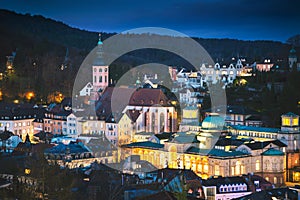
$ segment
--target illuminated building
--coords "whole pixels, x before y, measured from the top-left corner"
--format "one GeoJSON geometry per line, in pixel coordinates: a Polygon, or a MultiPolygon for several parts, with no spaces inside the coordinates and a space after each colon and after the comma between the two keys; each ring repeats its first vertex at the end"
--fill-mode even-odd
{"type": "Polygon", "coordinates": [[[103,44],[101,40],[101,35],[99,35],[99,39],[96,51],[96,58],[93,63],[92,70],[92,76],[93,92],[95,96],[95,98],[97,98],[99,93],[102,93],[109,84],[109,66],[105,64],[104,58],[103,55],[104,54],[103,49],[103,44]]]}
{"type": "Polygon", "coordinates": [[[93,85],[89,82],[82,88],[84,89],[80,90],[79,95],[82,96],[90,96],[92,91],[93,91],[93,85]]]}
{"type": "Polygon", "coordinates": [[[269,72],[274,65],[275,64],[270,62],[272,61],[270,59],[266,59],[261,63],[256,63],[256,69],[261,72],[269,72]]]}

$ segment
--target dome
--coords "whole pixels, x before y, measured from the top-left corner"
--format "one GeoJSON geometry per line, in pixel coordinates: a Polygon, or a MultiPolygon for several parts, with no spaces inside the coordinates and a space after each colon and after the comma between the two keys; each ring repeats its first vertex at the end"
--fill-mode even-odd
{"type": "Polygon", "coordinates": [[[293,47],[290,51],[290,54],[295,54],[296,52],[296,51],[293,47]]]}
{"type": "Polygon", "coordinates": [[[203,120],[202,125],[202,129],[214,130],[219,129],[217,130],[223,129],[223,127],[225,123],[224,119],[218,115],[212,115],[207,117],[203,120]]]}

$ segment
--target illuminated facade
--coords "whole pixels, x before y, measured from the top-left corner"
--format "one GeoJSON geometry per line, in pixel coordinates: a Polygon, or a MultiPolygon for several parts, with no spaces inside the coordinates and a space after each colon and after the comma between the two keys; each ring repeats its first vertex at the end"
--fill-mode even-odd
{"type": "Polygon", "coordinates": [[[225,85],[234,83],[233,82],[237,76],[244,76],[244,71],[243,73],[244,68],[241,60],[239,58],[236,64],[231,64],[228,66],[224,65],[222,66],[218,63],[217,63],[213,66],[211,65],[207,66],[204,64],[202,64],[199,71],[197,72],[184,72],[184,70],[181,70],[177,75],[176,79],[178,83],[182,84],[186,84],[195,88],[203,87],[205,82],[206,83],[212,83],[223,82],[225,85]]]}
{"type": "Polygon", "coordinates": [[[108,86],[109,82],[109,66],[105,64],[103,56],[103,44],[101,40],[101,36],[99,36],[99,40],[98,42],[96,54],[96,58],[94,61],[92,69],[93,85],[93,91],[94,93],[103,92],[106,87],[108,86]]]}
{"type": "Polygon", "coordinates": [[[183,139],[183,138],[160,144],[149,142],[139,142],[130,144],[125,147],[131,149],[132,155],[140,155],[142,159],[147,161],[159,168],[170,167],[168,168],[181,169],[185,168],[192,170],[200,176],[205,179],[211,176],[238,176],[243,174],[252,173],[259,175],[263,177],[277,186],[280,186],[284,184],[284,153],[280,150],[283,147],[279,147],[274,144],[267,145],[262,148],[257,148],[250,145],[242,145],[235,151],[227,151],[216,149],[211,150],[198,148],[198,142],[190,137],[183,139]],[[190,141],[191,138],[194,141],[190,141]]]}
{"type": "Polygon", "coordinates": [[[281,120],[282,124],[281,128],[278,134],[278,139],[279,139],[288,145],[287,150],[289,152],[296,151],[300,149],[300,140],[299,121],[299,116],[293,113],[289,112],[281,116],[281,120]]]}
{"type": "Polygon", "coordinates": [[[272,61],[270,59],[266,59],[261,63],[257,63],[256,65],[256,69],[261,72],[269,72],[274,65],[275,64],[270,62],[272,61]]]}

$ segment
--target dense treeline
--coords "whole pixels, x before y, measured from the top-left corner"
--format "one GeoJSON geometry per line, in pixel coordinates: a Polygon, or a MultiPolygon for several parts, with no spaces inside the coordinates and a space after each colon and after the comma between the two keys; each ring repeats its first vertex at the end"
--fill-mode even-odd
{"type": "MultiPolygon", "coordinates": [[[[33,90],[37,94],[36,98],[41,98],[45,99],[50,92],[59,91],[68,96],[71,94],[74,79],[79,68],[84,59],[91,50],[96,46],[98,38],[98,33],[72,28],[63,23],[48,19],[42,16],[33,16],[29,14],[24,15],[5,10],[0,10],[0,72],[5,72],[6,57],[16,52],[14,63],[15,74],[8,78],[4,78],[0,83],[1,88],[4,98],[13,99],[28,90],[33,90]]],[[[286,63],[289,50],[292,45],[271,41],[244,41],[232,39],[211,39],[193,38],[197,41],[205,48],[215,61],[228,64],[232,57],[245,57],[250,62],[259,61],[267,57],[275,61],[282,60],[286,63]]],[[[110,74],[112,79],[117,80],[125,72],[134,66],[155,61],[156,62],[169,65],[190,67],[188,62],[178,56],[168,52],[164,52],[160,50],[146,49],[129,53],[119,59],[111,65],[110,74]]],[[[104,40],[114,34],[101,33],[104,40]]],[[[154,36],[157,37],[167,37],[165,36],[154,36]]]]}

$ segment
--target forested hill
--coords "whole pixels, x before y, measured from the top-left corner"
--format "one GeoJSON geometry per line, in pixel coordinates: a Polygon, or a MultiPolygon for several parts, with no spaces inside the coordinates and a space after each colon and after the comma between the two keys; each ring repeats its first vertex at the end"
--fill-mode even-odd
{"type": "MultiPolygon", "coordinates": [[[[29,14],[19,14],[5,10],[0,10],[0,72],[5,72],[5,65],[7,57],[13,53],[11,52],[16,52],[14,63],[15,74],[8,79],[4,79],[0,81],[2,90],[9,98],[13,98],[26,90],[33,90],[42,97],[46,97],[49,93],[60,90],[67,95],[70,95],[71,90],[76,73],[83,60],[92,49],[96,46],[98,38],[98,33],[73,28],[61,22],[46,18],[42,16],[33,16],[29,14]],[[64,70],[60,70],[62,65],[68,66],[64,70]]],[[[194,38],[208,51],[215,61],[224,62],[232,57],[245,57],[250,61],[258,61],[266,57],[273,59],[286,59],[291,46],[280,42],[268,41],[246,41],[230,39],[210,39],[194,38]]],[[[130,58],[138,60],[134,62],[129,59],[123,59],[117,64],[121,65],[124,60],[125,70],[137,64],[147,62],[153,60],[162,60],[162,64],[179,65],[177,56],[160,54],[152,51],[133,52],[130,58]]],[[[114,34],[102,33],[104,39],[114,34]]],[[[121,74],[124,72],[118,72],[112,67],[111,72],[121,74]]]]}

